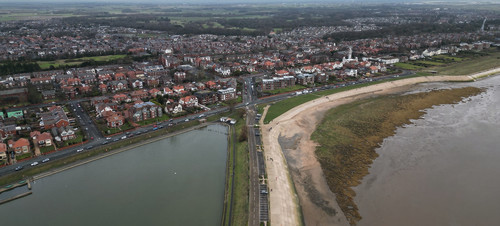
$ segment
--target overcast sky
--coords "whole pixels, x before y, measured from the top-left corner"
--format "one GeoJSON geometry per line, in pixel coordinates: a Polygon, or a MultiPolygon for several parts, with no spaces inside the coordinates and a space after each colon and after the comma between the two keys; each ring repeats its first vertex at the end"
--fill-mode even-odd
{"type": "MultiPolygon", "coordinates": [[[[248,4],[257,3],[329,3],[360,3],[367,2],[371,3],[378,2],[397,2],[401,3],[410,2],[423,2],[426,0],[0,0],[0,3],[12,3],[43,2],[58,3],[65,2],[63,3],[85,2],[114,3],[124,2],[131,3],[167,3],[165,4],[174,3],[234,3],[244,3],[248,4]]],[[[441,1],[445,1],[458,2],[453,0],[439,0],[441,1]]],[[[489,1],[487,0],[478,0],[481,1],[489,1]]]]}

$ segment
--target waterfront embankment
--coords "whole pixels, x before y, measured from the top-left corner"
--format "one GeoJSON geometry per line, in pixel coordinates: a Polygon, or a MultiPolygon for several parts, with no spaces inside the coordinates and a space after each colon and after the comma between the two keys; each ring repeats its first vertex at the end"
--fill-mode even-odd
{"type": "Polygon", "coordinates": [[[297,213],[299,203],[295,201],[296,194],[298,196],[306,225],[345,225],[349,224],[328,185],[323,172],[314,152],[317,144],[309,139],[323,117],[326,111],[334,107],[349,103],[353,101],[377,95],[381,95],[402,92],[420,83],[435,82],[471,82],[478,78],[500,72],[500,67],[490,70],[465,76],[423,76],[397,80],[358,88],[325,96],[318,96],[318,98],[295,107],[279,116],[266,125],[261,123],[267,166],[269,186],[273,191],[270,196],[270,213],[273,223],[292,225],[300,224],[300,213],[297,213]],[[279,140],[280,137],[294,140],[287,143],[292,144],[290,150],[300,150],[300,155],[294,157],[292,151],[282,150],[279,140]],[[295,194],[287,178],[292,176],[297,193],[295,194]],[[290,165],[291,176],[288,170],[290,165]],[[295,219],[292,223],[289,219],[295,219]]]}

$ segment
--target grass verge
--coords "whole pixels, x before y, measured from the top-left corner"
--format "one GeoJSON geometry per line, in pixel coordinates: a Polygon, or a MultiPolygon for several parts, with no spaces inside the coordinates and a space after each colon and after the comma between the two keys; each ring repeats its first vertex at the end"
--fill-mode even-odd
{"type": "Polygon", "coordinates": [[[248,145],[247,141],[238,141],[242,130],[246,125],[245,121],[242,117],[233,115],[229,117],[234,117],[237,121],[234,127],[230,128],[236,133],[236,137],[230,136],[230,148],[236,147],[234,151],[230,151],[228,157],[228,165],[226,193],[225,211],[223,217],[228,220],[223,221],[224,225],[229,225],[229,221],[233,225],[244,225],[248,224],[249,198],[249,160],[248,145]],[[232,203],[232,209],[231,220],[230,218],[229,209],[232,203]],[[235,159],[234,170],[233,169],[233,160],[232,162],[233,154],[235,159]],[[231,193],[231,183],[235,184],[231,193]],[[232,180],[231,176],[234,172],[234,183],[232,180]]]}

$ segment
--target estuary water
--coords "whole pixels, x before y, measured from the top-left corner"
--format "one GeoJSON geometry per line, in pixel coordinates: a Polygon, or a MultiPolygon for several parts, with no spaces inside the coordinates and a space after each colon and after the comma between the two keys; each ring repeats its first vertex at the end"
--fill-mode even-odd
{"type": "Polygon", "coordinates": [[[500,225],[500,180],[498,180],[500,173],[500,75],[473,83],[448,83],[419,85],[417,91],[440,87],[451,87],[474,86],[487,88],[486,92],[458,104],[437,106],[428,110],[423,118],[415,120],[413,124],[398,128],[395,135],[384,140],[382,146],[376,150],[380,155],[374,162],[367,175],[355,189],[357,195],[355,200],[362,218],[358,225],[407,225],[500,225]]]}
{"type": "Polygon", "coordinates": [[[53,226],[98,225],[220,225],[223,206],[227,149],[227,128],[220,125],[212,125],[205,128],[185,133],[124,152],[35,181],[31,195],[0,206],[1,225],[49,225],[53,226]]]}

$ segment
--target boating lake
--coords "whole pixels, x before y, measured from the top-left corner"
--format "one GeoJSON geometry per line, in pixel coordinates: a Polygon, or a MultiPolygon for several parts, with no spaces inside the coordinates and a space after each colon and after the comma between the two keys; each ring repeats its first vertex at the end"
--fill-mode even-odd
{"type": "Polygon", "coordinates": [[[500,192],[500,181],[498,177],[500,169],[500,75],[472,83],[448,83],[419,85],[417,90],[425,90],[430,88],[474,86],[487,88],[486,92],[472,98],[468,101],[453,105],[443,105],[427,110],[424,118],[415,120],[413,124],[398,128],[395,135],[386,139],[377,151],[380,155],[373,163],[369,173],[355,189],[357,194],[355,200],[362,218],[358,225],[462,225],[498,225],[500,221],[500,192]]]}
{"type": "Polygon", "coordinates": [[[0,206],[1,225],[49,225],[53,226],[80,225],[202,225],[220,225],[223,207],[225,176],[227,153],[227,127],[220,125],[212,125],[205,128],[185,133],[127,151],[99,160],[35,181],[33,185],[33,194],[0,206]]]}

